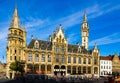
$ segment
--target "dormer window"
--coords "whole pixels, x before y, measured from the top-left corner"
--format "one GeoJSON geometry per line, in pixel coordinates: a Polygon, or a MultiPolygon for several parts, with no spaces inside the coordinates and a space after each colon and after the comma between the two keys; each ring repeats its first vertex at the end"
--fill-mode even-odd
{"type": "Polygon", "coordinates": [[[37,41],[35,41],[35,45],[34,43],[36,49],[40,48],[39,47],[39,42],[37,41]]]}

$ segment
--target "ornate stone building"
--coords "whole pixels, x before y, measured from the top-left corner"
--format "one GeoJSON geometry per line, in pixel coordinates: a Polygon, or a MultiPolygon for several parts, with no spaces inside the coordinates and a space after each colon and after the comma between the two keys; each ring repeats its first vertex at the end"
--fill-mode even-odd
{"type": "Polygon", "coordinates": [[[65,38],[64,32],[61,24],[59,27],[49,38],[49,40],[40,40],[32,38],[32,39],[28,45],[26,45],[26,30],[20,24],[20,23],[17,10],[15,7],[15,9],[11,25],[9,29],[8,39],[7,52],[7,70],[6,74],[8,78],[13,78],[14,76],[14,71],[12,71],[9,69],[10,63],[15,61],[16,60],[20,61],[24,63],[25,72],[28,73],[44,74],[55,75],[68,75],[75,74],[79,75],[83,74],[89,76],[94,76],[92,75],[99,77],[99,56],[100,54],[96,44],[92,50],[88,50],[89,31],[88,22],[86,17],[86,13],[84,13],[84,17],[83,22],[81,28],[82,42],[82,46],[78,44],[69,44],[66,37],[65,38]]]}
{"type": "Polygon", "coordinates": [[[112,58],[112,70],[113,74],[119,74],[120,72],[120,60],[118,54],[114,54],[114,56],[112,58]]]}

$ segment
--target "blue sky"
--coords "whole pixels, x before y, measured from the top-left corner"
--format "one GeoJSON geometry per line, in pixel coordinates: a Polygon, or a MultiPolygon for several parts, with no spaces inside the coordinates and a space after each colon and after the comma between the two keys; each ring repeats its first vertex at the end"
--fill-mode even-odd
{"type": "Polygon", "coordinates": [[[48,40],[49,35],[51,35],[56,29],[59,25],[60,24],[62,24],[65,35],[68,39],[68,42],[72,44],[76,44],[76,42],[80,42],[81,45],[81,26],[83,19],[84,10],[86,10],[89,27],[90,31],[89,36],[89,50],[90,48],[91,50],[96,42],[100,51],[100,54],[105,56],[111,54],[118,53],[119,55],[120,51],[120,5],[120,1],[118,0],[88,0],[39,0],[0,0],[0,62],[2,58],[2,56],[6,56],[6,51],[7,39],[8,29],[10,26],[15,6],[15,4],[17,4],[21,25],[26,27],[27,33],[27,44],[29,43],[31,39],[31,35],[33,35],[35,39],[36,38],[42,40],[48,40]]]}

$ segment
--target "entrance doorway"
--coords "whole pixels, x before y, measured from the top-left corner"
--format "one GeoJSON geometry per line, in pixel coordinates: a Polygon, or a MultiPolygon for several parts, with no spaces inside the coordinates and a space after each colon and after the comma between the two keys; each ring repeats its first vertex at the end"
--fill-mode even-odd
{"type": "Polygon", "coordinates": [[[61,76],[67,75],[66,74],[66,68],[63,64],[63,67],[62,65],[60,70],[61,70],[60,74],[61,72],[61,76]]]}
{"type": "Polygon", "coordinates": [[[55,65],[54,68],[54,75],[58,75],[59,73],[59,65],[55,65]]]}
{"type": "Polygon", "coordinates": [[[10,73],[10,79],[12,79],[12,73],[10,73]]]}
{"type": "Polygon", "coordinates": [[[55,65],[54,68],[54,75],[62,76],[66,75],[66,68],[63,64],[60,68],[59,65],[55,65]]]}

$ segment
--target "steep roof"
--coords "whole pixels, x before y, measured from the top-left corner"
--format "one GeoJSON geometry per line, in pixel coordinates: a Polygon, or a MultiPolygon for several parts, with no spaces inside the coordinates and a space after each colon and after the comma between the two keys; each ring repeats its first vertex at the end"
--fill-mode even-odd
{"type": "Polygon", "coordinates": [[[100,56],[100,60],[112,60],[112,57],[110,56],[100,56]]]}
{"type": "Polygon", "coordinates": [[[37,49],[47,50],[45,49],[49,50],[52,50],[52,42],[49,41],[39,40],[32,39],[30,43],[29,43],[27,47],[32,49],[33,47],[34,49],[34,45],[35,41],[38,41],[39,43],[39,48],[37,49]]]}

